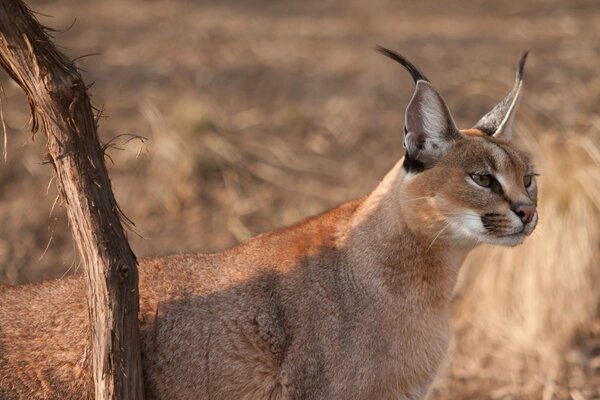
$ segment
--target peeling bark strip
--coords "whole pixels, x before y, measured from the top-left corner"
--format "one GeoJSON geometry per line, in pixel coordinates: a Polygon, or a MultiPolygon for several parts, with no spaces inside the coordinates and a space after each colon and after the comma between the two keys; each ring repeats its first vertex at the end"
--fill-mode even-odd
{"type": "Polygon", "coordinates": [[[0,0],[0,64],[26,93],[31,110],[33,133],[41,126],[47,135],[49,156],[55,168],[59,190],[66,205],[74,237],[84,262],[88,293],[88,305],[91,325],[92,365],[96,399],[144,399],[138,321],[138,276],[135,256],[130,248],[121,223],[121,214],[113,195],[96,129],[96,125],[85,86],[79,73],[70,61],[56,49],[45,30],[20,0],[0,0]]]}

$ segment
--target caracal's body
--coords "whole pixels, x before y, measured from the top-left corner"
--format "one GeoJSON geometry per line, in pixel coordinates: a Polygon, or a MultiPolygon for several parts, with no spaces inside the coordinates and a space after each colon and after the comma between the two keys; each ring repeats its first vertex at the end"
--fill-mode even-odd
{"type": "MultiPolygon", "coordinates": [[[[408,155],[391,170],[372,194],[290,227],[262,235],[234,248],[215,255],[182,255],[141,260],[140,267],[140,317],[145,385],[149,398],[179,399],[423,399],[445,355],[449,337],[447,308],[459,268],[466,254],[480,241],[510,245],[519,244],[535,227],[535,185],[528,159],[499,136],[504,118],[490,134],[484,123],[469,131],[456,131],[442,100],[421,75],[407,114],[405,142],[408,155]],[[487,176],[500,186],[488,184],[487,176]]],[[[0,399],[85,399],[91,382],[88,372],[88,313],[83,279],[75,277],[34,285],[0,288],[0,399]]],[[[508,102],[505,118],[512,118],[514,102],[508,102]]]]}

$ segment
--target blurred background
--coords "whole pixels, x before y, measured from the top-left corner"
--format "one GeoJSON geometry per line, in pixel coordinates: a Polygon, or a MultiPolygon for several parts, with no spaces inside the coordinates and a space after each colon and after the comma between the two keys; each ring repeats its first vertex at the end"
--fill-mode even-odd
{"type": "MultiPolygon", "coordinates": [[[[100,2],[73,0],[45,1],[28,1],[42,23],[57,30],[54,34],[57,45],[80,66],[96,107],[101,111],[100,136],[109,146],[107,161],[118,202],[136,226],[128,235],[138,257],[184,252],[211,252],[230,247],[258,233],[293,222],[369,192],[402,155],[401,137],[404,110],[414,88],[410,77],[400,66],[372,51],[379,44],[398,50],[420,67],[446,99],[460,128],[469,127],[504,96],[513,84],[515,66],[522,49],[530,49],[523,100],[516,121],[516,140],[534,156],[540,174],[540,223],[534,235],[516,249],[483,247],[470,256],[462,272],[453,305],[454,338],[451,355],[431,394],[431,399],[600,399],[600,97],[600,2],[593,0],[503,1],[260,1],[108,0],[100,2]]],[[[28,129],[29,111],[23,93],[4,73],[0,73],[2,110],[7,131],[0,168],[0,283],[19,284],[79,273],[81,268],[49,166],[42,164],[45,142],[43,132],[32,137],[28,129]]]]}

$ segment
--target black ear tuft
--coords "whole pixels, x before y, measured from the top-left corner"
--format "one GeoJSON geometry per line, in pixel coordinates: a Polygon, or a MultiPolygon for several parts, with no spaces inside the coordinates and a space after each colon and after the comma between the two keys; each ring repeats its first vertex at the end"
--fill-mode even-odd
{"type": "Polygon", "coordinates": [[[522,82],[524,75],[524,68],[527,58],[529,52],[526,48],[522,53],[521,57],[519,61],[517,72],[517,79],[522,82]]]}
{"type": "Polygon", "coordinates": [[[474,128],[479,130],[490,136],[501,137],[510,141],[512,134],[512,125],[520,96],[522,92],[522,86],[524,74],[524,68],[528,53],[526,49],[522,54],[517,67],[515,82],[512,89],[507,96],[490,111],[485,115],[475,124],[474,128]]]}
{"type": "Polygon", "coordinates": [[[399,53],[381,46],[376,46],[377,51],[399,63],[409,71],[416,85],[412,98],[405,112],[404,143],[406,150],[403,167],[408,172],[418,173],[431,166],[445,155],[453,142],[463,137],[456,126],[445,102],[442,97],[432,86],[429,80],[409,61],[399,53]]]}
{"type": "Polygon", "coordinates": [[[420,80],[428,82],[430,81],[409,61],[405,57],[398,53],[392,50],[385,48],[381,46],[377,46],[375,51],[377,51],[385,56],[390,58],[395,61],[399,63],[407,69],[411,75],[415,83],[416,83],[420,80]]]}

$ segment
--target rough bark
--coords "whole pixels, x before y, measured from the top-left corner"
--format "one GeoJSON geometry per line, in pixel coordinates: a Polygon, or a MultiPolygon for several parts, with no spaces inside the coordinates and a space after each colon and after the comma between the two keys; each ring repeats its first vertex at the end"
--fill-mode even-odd
{"type": "Polygon", "coordinates": [[[103,150],[98,140],[96,123],[84,83],[79,72],[67,58],[56,49],[47,32],[32,15],[26,6],[19,0],[0,0],[0,64],[26,93],[32,113],[32,128],[34,132],[41,126],[47,137],[49,158],[55,169],[58,187],[67,209],[70,225],[85,266],[90,322],[90,341],[92,349],[90,371],[94,378],[95,399],[140,399],[144,398],[138,320],[138,276],[135,256],[129,246],[122,224],[120,211],[113,195],[104,160],[103,150]]]}

